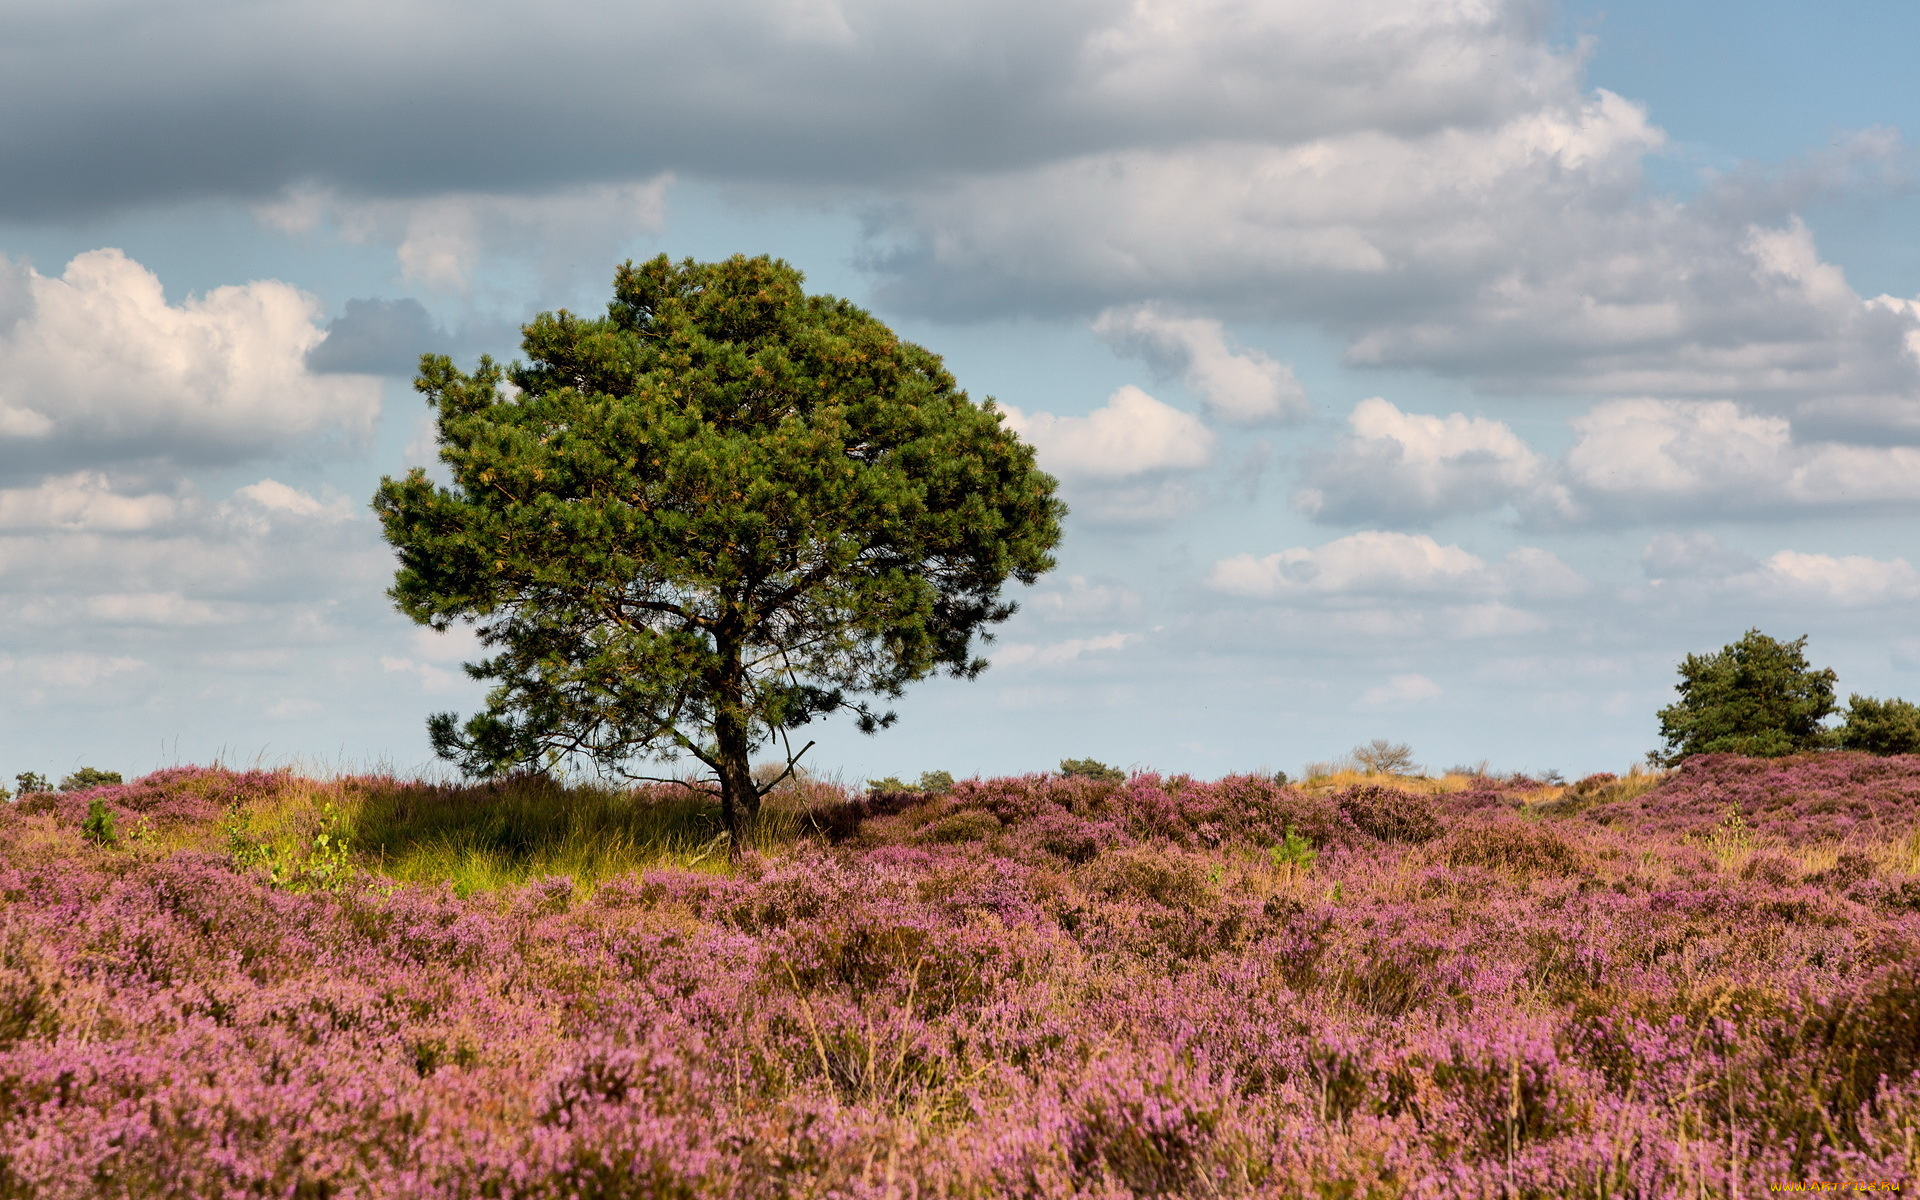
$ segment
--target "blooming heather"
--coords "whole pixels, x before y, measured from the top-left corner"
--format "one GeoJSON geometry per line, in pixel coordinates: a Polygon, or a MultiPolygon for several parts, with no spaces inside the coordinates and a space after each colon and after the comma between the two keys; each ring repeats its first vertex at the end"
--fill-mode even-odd
{"type": "MultiPolygon", "coordinates": [[[[1535,794],[1488,780],[1449,796],[1295,790],[1258,777],[972,780],[940,796],[814,796],[801,834],[723,875],[656,867],[597,884],[553,877],[461,898],[449,886],[396,883],[368,858],[346,882],[289,885],[229,850],[211,830],[310,781],[189,768],[0,814],[0,1197],[592,1197],[1661,1196],[1763,1194],[1773,1182],[1911,1181],[1920,1129],[1920,892],[1908,840],[1920,822],[1920,761],[1835,754],[1800,760],[1702,759],[1615,810],[1541,816],[1535,794]],[[78,832],[91,795],[103,796],[125,830],[144,817],[167,836],[95,846],[78,832]],[[1308,865],[1268,853],[1291,829],[1320,851],[1308,865]],[[1729,804],[1743,813],[1738,855],[1726,830],[1729,804]]],[[[375,784],[344,781],[329,793],[343,806],[375,784]]]]}

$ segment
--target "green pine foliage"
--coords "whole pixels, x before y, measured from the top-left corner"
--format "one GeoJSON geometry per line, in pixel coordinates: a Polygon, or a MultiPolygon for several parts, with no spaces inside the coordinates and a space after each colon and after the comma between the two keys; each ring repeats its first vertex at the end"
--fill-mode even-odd
{"type": "Polygon", "coordinates": [[[951,773],[943,770],[922,772],[916,783],[909,783],[896,776],[867,780],[869,791],[897,793],[912,792],[935,796],[945,795],[951,790],[955,782],[951,773]]]}
{"type": "Polygon", "coordinates": [[[121,774],[117,772],[101,770],[93,767],[83,767],[62,779],[58,789],[63,792],[83,791],[98,787],[122,785],[123,781],[121,774]]]}
{"type": "Polygon", "coordinates": [[[1311,867],[1318,857],[1318,852],[1311,842],[1296,831],[1292,826],[1287,825],[1283,840],[1269,848],[1269,855],[1275,867],[1311,867]]]}
{"type": "Polygon", "coordinates": [[[471,621],[490,655],[467,670],[494,685],[484,710],[465,721],[440,713],[428,725],[436,752],[477,776],[547,766],[572,757],[619,771],[638,758],[694,759],[706,765],[735,843],[772,784],[752,779],[750,756],[815,718],[846,711],[869,733],[893,722],[883,703],[937,670],[971,678],[986,667],[973,638],[1015,611],[999,594],[1010,578],[1029,584],[1051,567],[1065,506],[991,402],[974,403],[936,357],[843,299],[805,294],[800,272],[769,257],[674,263],[664,257],[619,268],[606,317],[545,313],[523,328],[526,362],[460,371],[445,356],[424,356],[416,385],[434,407],[450,488],[418,471],[382,482],[373,503],[401,563],[390,595],[403,613],[436,630],[471,621]]]}
{"type": "Polygon", "coordinates": [[[1688,655],[1680,666],[1679,701],[1658,712],[1665,749],[1653,757],[1670,766],[1694,754],[1724,752],[1771,757],[1822,748],[1830,738],[1821,723],[1834,709],[1835,671],[1810,668],[1804,653],[1806,637],[1782,643],[1754,629],[1713,655],[1688,655]]]}
{"type": "Polygon", "coordinates": [[[1849,699],[1845,722],[1838,731],[1838,742],[1843,749],[1858,750],[1881,755],[1920,754],[1920,705],[1900,699],[1879,700],[1853,693],[1849,699]]]}
{"type": "Polygon", "coordinates": [[[1124,782],[1127,777],[1124,771],[1089,758],[1087,759],[1066,759],[1061,761],[1060,770],[1063,776],[1088,778],[1103,782],[1124,782]]]}
{"type": "Polygon", "coordinates": [[[115,816],[102,797],[94,796],[90,802],[87,815],[82,824],[82,833],[87,840],[100,845],[109,846],[116,844],[118,840],[115,816]]]}

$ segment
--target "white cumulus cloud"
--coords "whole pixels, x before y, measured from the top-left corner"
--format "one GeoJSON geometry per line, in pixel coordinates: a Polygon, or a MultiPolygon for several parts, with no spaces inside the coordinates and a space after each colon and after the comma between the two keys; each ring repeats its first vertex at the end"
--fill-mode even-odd
{"type": "Polygon", "coordinates": [[[306,368],[305,354],[324,337],[316,301],[289,285],[271,280],[224,287],[170,304],[157,276],[115,249],[100,249],[76,256],[57,279],[26,271],[27,304],[8,327],[0,327],[0,468],[15,474],[81,460],[170,458],[181,463],[228,463],[336,434],[360,439],[370,433],[381,403],[379,381],[367,377],[314,375],[306,368]]]}
{"type": "Polygon", "coordinates": [[[1647,543],[1641,562],[1655,590],[1670,592],[1685,600],[1738,601],[1799,610],[1861,609],[1910,605],[1920,598],[1920,571],[1903,558],[1882,559],[1864,555],[1834,555],[1782,549],[1760,560],[1727,547],[1710,534],[1662,534],[1647,543]]]}
{"type": "Polygon", "coordinates": [[[1140,358],[1165,376],[1179,377],[1203,399],[1209,413],[1221,420],[1243,424],[1299,419],[1312,411],[1304,389],[1287,366],[1259,350],[1231,346],[1221,321],[1207,318],[1167,316],[1150,304],[1104,310],[1095,320],[1092,328],[1119,353],[1140,358]]]}
{"type": "Polygon", "coordinates": [[[1060,416],[1043,412],[1028,414],[1012,406],[1003,406],[1007,425],[1035,447],[1041,467],[1067,478],[1112,481],[1158,472],[1195,470],[1211,463],[1216,437],[1197,417],[1162,403],[1136,386],[1126,385],[1114,392],[1105,405],[1084,417],[1060,416]]]}
{"type": "Polygon", "coordinates": [[[131,495],[116,488],[104,472],[81,471],[43,479],[32,487],[0,489],[0,530],[83,530],[99,532],[137,532],[162,526],[174,519],[182,505],[178,496],[144,490],[131,495]]]}
{"type": "Polygon", "coordinates": [[[1571,422],[1577,438],[1564,459],[1564,478],[1583,506],[1604,517],[1692,514],[1763,517],[1803,511],[1912,507],[1920,504],[1920,450],[1910,446],[1868,446],[1797,439],[1790,421],[1729,401],[1680,401],[1645,398],[1602,403],[1571,422]]]}
{"type": "Polygon", "coordinates": [[[1307,472],[1307,485],[1294,496],[1295,505],[1314,519],[1329,522],[1362,521],[1420,525],[1453,515],[1489,510],[1518,499],[1544,484],[1551,466],[1503,422],[1457,413],[1441,416],[1406,413],[1381,397],[1361,401],[1347,418],[1351,433],[1307,472]]]}
{"type": "Polygon", "coordinates": [[[335,497],[332,501],[324,502],[306,493],[275,480],[268,478],[236,489],[234,495],[264,509],[301,517],[322,517],[332,520],[350,519],[356,514],[345,497],[335,497]]]}
{"type": "Polygon", "coordinates": [[[1309,464],[1293,504],[1315,520],[1421,527],[1449,517],[1511,508],[1524,525],[1559,527],[1707,516],[1751,520],[1806,513],[1895,511],[1920,507],[1920,447],[1800,439],[1790,419],[1729,400],[1678,400],[1643,397],[1603,401],[1570,420],[1574,442],[1557,461],[1533,450],[1506,423],[1457,413],[1445,416],[1405,413],[1384,399],[1363,400],[1349,416],[1350,434],[1309,464]]]}

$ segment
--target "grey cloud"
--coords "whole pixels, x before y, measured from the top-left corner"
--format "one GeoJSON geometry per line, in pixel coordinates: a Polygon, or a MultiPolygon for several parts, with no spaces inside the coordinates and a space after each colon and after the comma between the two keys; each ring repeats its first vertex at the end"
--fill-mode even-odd
{"type": "Polygon", "coordinates": [[[33,273],[27,264],[15,262],[0,254],[0,337],[6,336],[18,322],[27,317],[33,310],[32,278],[33,273]]]}
{"type": "Polygon", "coordinates": [[[1492,122],[1527,108],[1579,70],[1577,60],[1544,44],[1542,5],[1519,0],[1445,10],[1394,0],[1368,6],[1325,0],[1262,6],[1085,0],[1047,5],[998,0],[932,6],[900,0],[747,0],[556,3],[534,7],[500,0],[237,6],[201,0],[84,4],[0,9],[0,111],[33,114],[0,127],[0,214],[45,220],[206,196],[261,197],[300,183],[388,197],[451,191],[524,191],[648,177],[664,171],[785,184],[885,183],[958,171],[995,170],[1093,150],[1211,138],[1308,138],[1351,129],[1420,130],[1492,122]]]}
{"type": "Polygon", "coordinates": [[[888,299],[957,315],[1014,302],[1033,310],[1097,311],[1108,306],[1158,298],[1213,313],[1232,312],[1315,320],[1353,334],[1458,305],[1463,291],[1514,273],[1517,260],[1550,277],[1582,258],[1586,219],[1635,208],[1640,199],[1640,157],[1663,139],[1638,107],[1606,93],[1587,97],[1569,85],[1495,126],[1441,128],[1407,136],[1381,130],[1333,131],[1300,140],[1242,138],[1089,153],[1025,168],[979,173],[911,193],[877,216],[873,265],[889,276],[888,299]],[[1570,213],[1582,219],[1570,231],[1559,226],[1570,213]]]}
{"type": "MultiPolygon", "coordinates": [[[[1506,393],[1742,398],[1834,438],[1920,441],[1920,306],[1860,298],[1789,215],[1812,197],[1880,185],[1906,168],[1897,137],[1877,130],[1782,172],[1737,172],[1689,205],[1646,191],[1640,167],[1664,136],[1630,100],[1584,88],[1581,51],[1554,47],[1536,0],[1441,6],[1417,1],[1078,0],[1053,6],[994,0],[934,6],[899,0],[744,0],[526,5],[442,0],[232,7],[207,0],[105,0],[92,5],[12,6],[0,20],[0,106],[34,116],[0,127],[0,215],[51,220],[202,196],[246,197],[291,229],[305,197],[323,196],[342,237],[391,241],[408,281],[439,290],[465,288],[479,255],[559,236],[555,227],[655,229],[668,177],[715,180],[864,207],[879,301],[894,310],[945,317],[1098,311],[1156,301],[1200,319],[1248,316],[1312,322],[1345,339],[1353,364],[1427,369],[1506,393]]],[[[1251,396],[1247,356],[1226,356],[1218,396],[1251,396]]],[[[1281,378],[1267,408],[1297,412],[1301,397],[1281,378]]]]}
{"type": "Polygon", "coordinates": [[[1905,152],[1885,135],[1861,139],[1846,164],[1813,171],[1818,181],[1766,190],[1750,179],[1687,205],[1645,189],[1641,162],[1664,138],[1638,107],[1615,95],[1568,90],[1499,126],[1445,129],[1410,137],[1369,130],[1293,143],[1253,140],[1097,153],[963,179],[906,195],[877,216],[870,260],[887,304],[953,318],[1017,309],[1084,314],[1152,300],[1218,316],[1247,315],[1311,322],[1346,339],[1350,364],[1431,370],[1497,393],[1742,398],[1836,437],[1920,441],[1920,305],[1896,298],[1860,296],[1818,252],[1812,233],[1780,205],[1856,178],[1869,162],[1892,163],[1905,152]]]}
{"type": "Polygon", "coordinates": [[[325,339],[306,353],[306,366],[315,373],[346,373],[405,375],[413,373],[422,354],[448,352],[451,339],[435,326],[425,308],[415,299],[386,300],[369,298],[347,300],[342,315],[329,322],[325,339]]]}

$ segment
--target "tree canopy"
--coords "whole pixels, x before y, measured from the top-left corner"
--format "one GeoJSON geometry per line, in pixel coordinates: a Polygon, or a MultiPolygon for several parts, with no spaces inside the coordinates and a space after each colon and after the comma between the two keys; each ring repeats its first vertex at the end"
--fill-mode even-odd
{"type": "Polygon", "coordinates": [[[578,757],[626,774],[635,759],[693,758],[709,768],[734,844],[771,783],[753,780],[749,757],[796,726],[845,710],[869,733],[895,718],[872,704],[939,670],[970,678],[986,667],[972,639],[1015,611],[999,594],[1009,578],[1029,584],[1052,566],[1064,510],[1055,486],[992,405],[972,402],[936,357],[845,300],[804,293],[799,271],[769,257],[673,263],[664,256],[619,268],[605,318],[545,312],[523,328],[524,362],[459,371],[446,356],[424,355],[416,385],[436,411],[439,447],[453,486],[439,486],[421,470],[383,480],[373,503],[400,563],[390,595],[408,617],[439,630],[467,620],[490,655],[466,669],[494,685],[482,713],[429,719],[435,752],[480,775],[578,757]]]}
{"type": "Polygon", "coordinates": [[[1713,655],[1688,655],[1679,666],[1678,702],[1658,712],[1665,751],[1655,756],[1670,765],[1697,753],[1728,752],[1759,756],[1776,756],[1821,748],[1830,736],[1820,722],[1834,711],[1836,673],[1830,669],[1812,669],[1804,656],[1806,637],[1782,643],[1754,629],[1713,655]]]}
{"type": "Polygon", "coordinates": [[[1900,698],[1882,700],[1857,694],[1850,696],[1844,723],[1837,733],[1837,741],[1841,748],[1883,755],[1920,754],[1920,706],[1900,698]]]}

